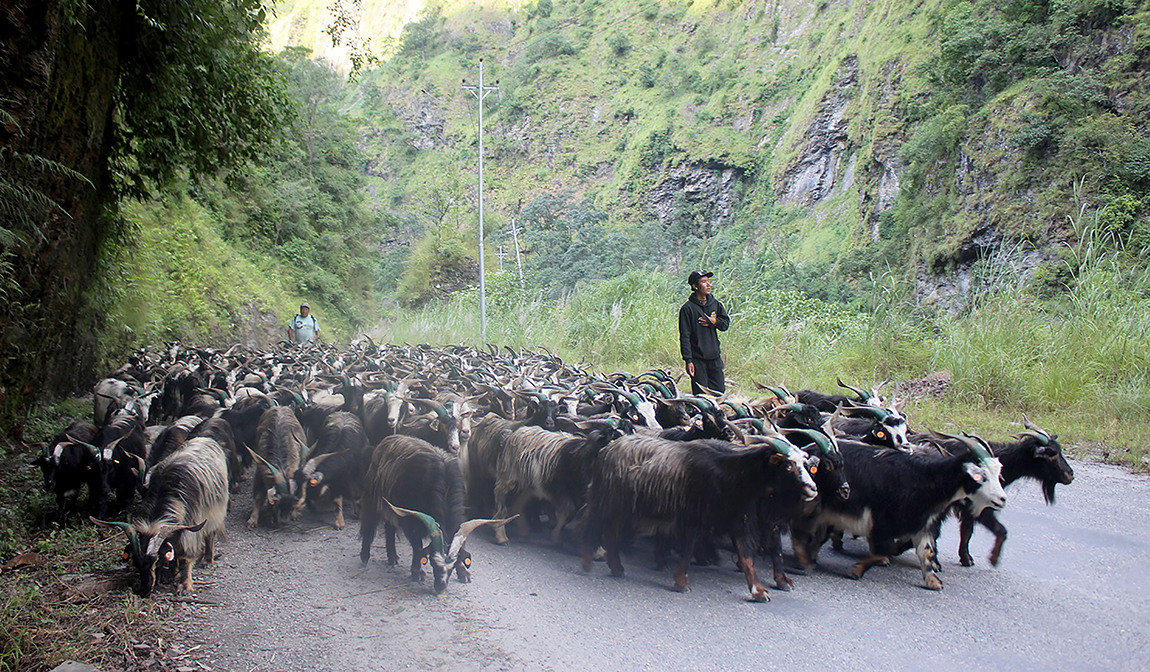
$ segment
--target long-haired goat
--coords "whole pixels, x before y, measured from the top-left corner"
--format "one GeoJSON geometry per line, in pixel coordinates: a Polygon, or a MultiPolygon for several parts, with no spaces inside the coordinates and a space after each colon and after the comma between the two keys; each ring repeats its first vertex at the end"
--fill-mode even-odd
{"type": "Polygon", "coordinates": [[[260,421],[257,433],[258,451],[249,451],[256,459],[257,464],[253,481],[253,510],[247,522],[248,528],[255,528],[259,523],[261,513],[265,506],[271,510],[274,524],[280,524],[287,515],[296,520],[306,500],[306,490],[300,490],[294,477],[296,472],[307,459],[308,451],[303,428],[290,407],[278,406],[266,411],[260,421]]]}
{"type": "Polygon", "coordinates": [[[139,573],[141,596],[148,597],[155,586],[157,565],[178,563],[180,570],[179,592],[193,592],[192,567],[202,556],[211,565],[214,560],[214,548],[216,541],[223,538],[228,499],[227,461],[222,448],[212,438],[200,437],[189,441],[150,470],[147,480],[147,494],[131,523],[119,522],[109,523],[92,518],[93,523],[120,528],[128,537],[131,560],[139,573]]]}
{"type": "MultiPolygon", "coordinates": [[[[526,505],[533,499],[551,503],[556,512],[556,524],[551,536],[552,543],[559,544],[564,526],[584,503],[592,466],[599,450],[618,435],[611,427],[600,427],[583,436],[545,430],[539,427],[527,426],[510,433],[499,467],[494,491],[496,500],[496,518],[522,514],[526,505]],[[506,506],[506,496],[513,492],[519,492],[509,511],[506,506]]],[[[496,529],[496,542],[502,544],[508,542],[504,526],[496,529]]],[[[527,536],[529,529],[526,518],[520,518],[520,536],[527,536]]]]}
{"type": "Polygon", "coordinates": [[[424,578],[420,565],[426,557],[432,566],[435,593],[444,591],[453,570],[461,583],[470,581],[471,556],[462,548],[467,536],[478,525],[490,523],[504,524],[509,521],[463,521],[463,483],[458,458],[418,438],[396,435],[384,438],[375,448],[365,478],[360,520],[361,562],[365,564],[370,560],[371,548],[379,522],[384,520],[388,563],[394,566],[398,561],[395,544],[395,528],[402,529],[412,547],[411,580],[418,581],[424,578]],[[431,542],[427,548],[422,544],[425,536],[431,542]]]}
{"type": "Polygon", "coordinates": [[[767,601],[770,596],[755,576],[752,556],[747,551],[748,522],[758,501],[769,491],[792,493],[796,499],[811,500],[817,495],[816,487],[804,467],[806,453],[781,441],[741,448],[718,440],[679,442],[629,435],[613,442],[600,451],[589,490],[582,551],[582,569],[590,571],[593,550],[602,542],[612,576],[622,576],[624,571],[619,556],[620,539],[631,534],[662,534],[673,538],[679,555],[673,588],[678,591],[690,590],[687,570],[699,535],[709,533],[734,538],[739,566],[743,570],[753,601],[767,601]]]}
{"type": "Polygon", "coordinates": [[[473,423],[471,436],[461,457],[461,466],[466,478],[468,496],[472,510],[494,510],[493,490],[500,463],[510,434],[521,427],[538,426],[549,430],[554,428],[558,408],[554,402],[544,397],[534,400],[530,414],[522,420],[509,420],[492,411],[473,423]]]}

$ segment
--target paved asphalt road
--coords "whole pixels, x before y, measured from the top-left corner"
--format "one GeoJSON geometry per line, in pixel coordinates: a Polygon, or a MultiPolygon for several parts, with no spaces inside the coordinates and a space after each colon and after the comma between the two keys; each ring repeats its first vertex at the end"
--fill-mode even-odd
{"type": "MultiPolygon", "coordinates": [[[[948,522],[941,541],[944,591],[924,590],[913,553],[902,555],[890,568],[874,567],[860,582],[844,578],[853,558],[824,549],[817,572],[795,578],[794,592],[772,591],[769,604],[749,603],[743,577],[729,566],[691,569],[692,593],[672,593],[670,572],[654,572],[645,545],[624,561],[627,577],[612,579],[601,562],[584,575],[572,550],[552,550],[540,537],[498,548],[482,533],[468,542],[475,559],[472,584],[452,584],[445,596],[435,597],[428,586],[406,581],[410,549],[402,541],[400,567],[385,564],[381,533],[370,565],[360,567],[356,520],[343,531],[331,530],[327,514],[315,514],[286,529],[249,531],[242,525],[251,507],[247,496],[237,498],[217,569],[200,571],[199,599],[219,606],[202,606],[185,629],[188,644],[201,643],[214,669],[242,670],[541,669],[570,670],[760,670],[962,669],[967,670],[1150,670],[1150,479],[1113,467],[1075,462],[1076,482],[1059,488],[1057,505],[1046,507],[1036,483],[1019,483],[1008,490],[1009,504],[1000,517],[1011,533],[998,569],[985,561],[992,537],[980,527],[971,546],[978,565],[969,569],[958,566],[956,525],[948,522]]],[[[862,553],[862,541],[847,540],[847,553],[862,553]]]]}

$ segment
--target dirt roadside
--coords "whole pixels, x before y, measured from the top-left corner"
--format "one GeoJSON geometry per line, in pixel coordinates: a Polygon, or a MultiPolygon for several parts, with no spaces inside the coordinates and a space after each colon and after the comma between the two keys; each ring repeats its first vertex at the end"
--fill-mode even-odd
{"type": "Polygon", "coordinates": [[[260,671],[438,669],[501,670],[516,667],[515,659],[488,638],[480,609],[468,598],[468,585],[453,582],[442,596],[433,595],[429,580],[419,583],[409,582],[410,546],[399,537],[400,565],[387,565],[381,528],[371,561],[365,568],[359,561],[358,521],[350,516],[345,530],[334,530],[330,511],[304,512],[302,519],[278,529],[259,528],[250,531],[244,523],[251,508],[251,494],[245,493],[234,497],[227,523],[228,540],[220,546],[215,568],[198,568],[195,598],[181,625],[182,649],[198,647],[197,669],[260,671]]]}

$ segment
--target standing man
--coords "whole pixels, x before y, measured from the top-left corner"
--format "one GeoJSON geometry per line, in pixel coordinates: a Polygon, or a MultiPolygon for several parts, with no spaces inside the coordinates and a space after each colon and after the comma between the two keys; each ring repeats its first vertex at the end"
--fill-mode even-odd
{"type": "Polygon", "coordinates": [[[679,311],[679,330],[681,350],[687,374],[691,377],[693,393],[701,395],[703,387],[715,392],[725,392],[724,366],[717,331],[726,331],[730,323],[729,317],[722,304],[712,296],[711,279],[713,272],[697,270],[690,273],[688,280],[692,293],[679,311]]]}
{"type": "Polygon", "coordinates": [[[288,341],[299,345],[303,345],[313,342],[318,335],[319,331],[318,323],[315,317],[310,314],[310,307],[309,303],[305,302],[300,305],[300,312],[289,322],[288,329],[288,341]]]}

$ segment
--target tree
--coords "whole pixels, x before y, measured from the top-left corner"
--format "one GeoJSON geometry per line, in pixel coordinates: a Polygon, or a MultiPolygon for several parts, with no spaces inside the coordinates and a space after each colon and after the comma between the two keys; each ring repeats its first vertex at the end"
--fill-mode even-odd
{"type": "Polygon", "coordinates": [[[259,0],[87,0],[13,0],[0,5],[0,89],[9,98],[0,104],[10,122],[0,125],[0,150],[8,157],[39,157],[40,161],[5,164],[6,181],[60,206],[39,211],[26,224],[29,233],[0,241],[0,259],[10,259],[2,285],[18,288],[0,308],[0,429],[20,435],[20,417],[43,391],[69,392],[93,378],[96,336],[101,330],[101,312],[88,291],[98,273],[101,246],[130,244],[131,238],[114,213],[120,197],[149,194],[185,169],[201,175],[233,168],[260,154],[289,113],[280,76],[257,44],[265,12],[259,0]]]}

